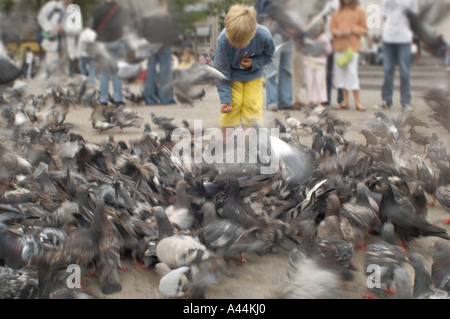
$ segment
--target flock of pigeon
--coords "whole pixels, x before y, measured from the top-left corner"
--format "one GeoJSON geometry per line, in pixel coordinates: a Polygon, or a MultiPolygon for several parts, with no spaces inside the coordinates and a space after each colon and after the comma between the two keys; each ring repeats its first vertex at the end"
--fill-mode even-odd
{"type": "MultiPolygon", "coordinates": [[[[367,143],[361,145],[345,138],[349,124],[322,107],[315,107],[301,123],[289,113],[274,122],[280,133],[279,137],[267,135],[267,148],[279,161],[278,169],[273,174],[262,174],[266,154],[258,153],[256,163],[213,164],[182,161],[171,153],[174,145],[170,134],[176,127],[169,118],[152,114],[152,125],[163,130],[166,136],[159,136],[147,122],[141,138],[127,142],[115,140],[112,136],[104,143],[94,143],[73,131],[74,126],[65,119],[71,107],[91,108],[92,127],[100,131],[143,125],[142,117],[125,106],[113,107],[98,105],[95,90],[87,88],[85,81],[50,89],[39,95],[24,95],[25,89],[18,81],[11,85],[20,75],[8,60],[0,57],[0,85],[7,85],[0,100],[0,262],[0,298],[45,299],[93,298],[68,271],[74,266],[85,272],[93,270],[105,296],[122,291],[121,275],[123,258],[130,258],[140,268],[159,274],[158,290],[164,298],[208,298],[208,288],[217,287],[231,275],[229,264],[246,262],[246,254],[268,255],[281,248],[290,251],[285,265],[286,281],[279,298],[337,298],[344,282],[355,281],[355,250],[364,253],[368,278],[374,274],[378,284],[368,288],[365,298],[447,298],[450,290],[450,238],[445,224],[431,224],[427,218],[429,204],[435,204],[450,212],[450,171],[449,154],[437,134],[427,135],[420,128],[429,126],[411,113],[403,112],[392,118],[381,110],[365,122],[361,133],[367,143]],[[431,271],[427,269],[423,256],[410,249],[412,239],[436,237],[431,271]],[[313,135],[312,145],[303,145],[298,137],[306,132],[313,135]],[[407,263],[413,267],[415,274],[413,280],[405,270],[407,263]]],[[[449,91],[431,90],[424,98],[448,132],[449,91]]],[[[202,71],[197,69],[195,81],[188,84],[180,75],[178,94],[186,93],[195,84],[203,83],[202,71]]],[[[287,12],[279,8],[272,13],[288,25],[287,12]]],[[[209,68],[207,80],[225,80],[209,68]]],[[[314,49],[300,28],[298,34],[307,48],[314,49]]],[[[197,93],[180,97],[189,104],[197,93]]]]}
{"type": "MultiPolygon", "coordinates": [[[[95,298],[84,290],[68,288],[68,266],[76,265],[86,272],[93,270],[98,277],[104,296],[122,291],[120,276],[122,258],[131,258],[137,267],[159,274],[159,292],[165,298],[208,298],[208,289],[231,277],[229,263],[246,262],[245,254],[253,253],[263,256],[283,248],[290,251],[286,271],[288,281],[279,298],[335,298],[344,283],[355,280],[354,252],[361,249],[366,257],[366,266],[379,265],[381,287],[371,288],[364,297],[391,297],[394,286],[397,298],[448,298],[450,269],[450,238],[444,225],[432,224],[427,221],[428,204],[433,203],[450,212],[450,179],[449,154],[436,133],[429,135],[422,133],[429,125],[407,111],[390,118],[381,110],[375,112],[375,118],[366,121],[361,132],[367,142],[360,145],[345,138],[349,124],[323,107],[313,108],[302,123],[286,112],[284,119],[276,119],[274,125],[280,131],[279,137],[268,136],[269,150],[280,159],[278,170],[272,174],[262,174],[260,168],[265,165],[260,153],[257,163],[216,164],[183,162],[172,154],[171,132],[176,126],[171,118],[151,114],[152,127],[161,128],[166,134],[161,136],[146,123],[141,139],[126,142],[110,139],[103,143],[93,143],[81,135],[72,132],[74,126],[65,120],[69,109],[83,103],[83,82],[77,82],[64,88],[55,88],[38,95],[23,96],[24,90],[9,89],[1,104],[0,215],[0,292],[2,298],[95,298]],[[422,256],[409,250],[411,238],[438,237],[431,272],[427,270],[422,256]],[[299,137],[303,134],[313,134],[312,145],[303,145],[299,137]],[[412,281],[403,266],[409,263],[414,267],[415,277],[412,281]]],[[[117,113],[129,114],[125,106],[111,107],[110,117],[106,116],[108,107],[88,106],[92,109],[93,127],[101,131],[106,129],[98,118],[118,118],[117,113]]],[[[139,127],[143,120],[135,113],[129,117],[139,127]]],[[[449,102],[438,105],[448,109],[449,102]]]]}

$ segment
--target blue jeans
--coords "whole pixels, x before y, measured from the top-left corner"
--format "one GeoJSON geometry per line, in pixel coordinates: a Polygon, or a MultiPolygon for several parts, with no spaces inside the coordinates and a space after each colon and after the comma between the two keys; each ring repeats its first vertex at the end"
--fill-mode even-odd
{"type": "Polygon", "coordinates": [[[163,105],[176,103],[173,97],[173,91],[171,87],[166,87],[166,84],[170,82],[173,78],[172,65],[172,55],[171,48],[167,46],[154,56],[148,59],[147,68],[147,75],[144,90],[144,97],[146,105],[159,104],[163,105]],[[157,64],[159,64],[159,73],[156,68],[157,64]]]}
{"type": "Polygon", "coordinates": [[[446,47],[446,52],[444,60],[444,64],[447,66],[449,66],[450,62],[450,44],[446,41],[444,40],[446,47]]]}
{"type": "MultiPolygon", "coordinates": [[[[328,100],[326,101],[322,101],[328,103],[328,105],[332,105],[332,100],[333,80],[334,60],[334,54],[333,52],[328,56],[327,63],[327,96],[328,100]]],[[[343,93],[342,89],[337,89],[338,93],[337,102],[339,105],[343,100],[343,93]]]]}
{"type": "MultiPolygon", "coordinates": [[[[267,65],[266,76],[266,106],[276,106],[281,109],[291,106],[293,102],[292,65],[293,55],[292,50],[287,49],[282,51],[278,57],[274,57],[271,62],[267,65]]],[[[282,37],[278,34],[274,34],[274,42],[277,47],[282,41],[282,37]]]]}
{"type": "MultiPolygon", "coordinates": [[[[110,79],[112,79],[113,89],[114,93],[113,98],[114,103],[119,103],[123,102],[122,89],[122,80],[118,76],[116,71],[110,72],[106,72],[103,70],[101,70],[100,75],[100,95],[99,97],[100,103],[107,103],[109,100],[109,85],[110,79]]],[[[123,42],[118,41],[118,42],[105,43],[105,47],[113,57],[118,59],[124,56],[129,49],[127,43],[123,42]]]]}
{"type": "Polygon", "coordinates": [[[93,85],[94,83],[95,85],[95,61],[92,59],[88,57],[79,57],[79,62],[80,74],[83,75],[89,75],[89,84],[93,85]]]}
{"type": "Polygon", "coordinates": [[[389,43],[383,42],[383,53],[384,83],[382,87],[382,99],[392,106],[395,66],[398,63],[400,72],[400,84],[401,104],[403,108],[411,105],[411,90],[410,77],[411,55],[411,43],[389,43]]]}

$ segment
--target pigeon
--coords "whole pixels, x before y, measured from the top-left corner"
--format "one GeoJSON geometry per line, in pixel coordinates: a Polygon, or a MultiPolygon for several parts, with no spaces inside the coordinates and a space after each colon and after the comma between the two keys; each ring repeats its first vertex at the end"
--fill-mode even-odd
{"type": "Polygon", "coordinates": [[[165,209],[165,213],[171,223],[180,229],[187,230],[193,227],[194,223],[194,216],[191,210],[190,204],[189,197],[187,193],[187,189],[189,186],[185,180],[179,180],[176,185],[176,200],[174,204],[169,206],[165,209]]]}
{"type": "Polygon", "coordinates": [[[132,127],[140,128],[142,125],[144,120],[141,114],[138,112],[126,107],[125,105],[121,105],[114,110],[112,116],[112,123],[116,124],[121,130],[122,132],[123,128],[132,127]]]}
{"type": "Polygon", "coordinates": [[[432,137],[429,135],[416,131],[412,126],[409,131],[411,140],[419,145],[423,146],[424,148],[424,153],[426,150],[426,146],[430,144],[432,141],[432,137]]]}
{"type": "Polygon", "coordinates": [[[20,235],[12,233],[7,227],[6,225],[0,223],[0,259],[3,260],[6,266],[13,269],[18,269],[35,263],[39,258],[41,254],[42,248],[38,240],[33,237],[29,237],[26,235],[20,235]]]}
{"type": "Polygon", "coordinates": [[[210,255],[209,251],[198,239],[188,235],[180,234],[176,234],[173,226],[170,222],[163,208],[159,206],[154,208],[154,214],[157,221],[159,232],[159,239],[156,248],[156,254],[159,261],[166,264],[169,268],[174,269],[184,266],[189,266],[201,255],[201,260],[207,259],[210,255]]]}
{"type": "Polygon", "coordinates": [[[431,278],[435,287],[450,292],[450,245],[441,242],[436,244],[436,251],[433,256],[433,262],[431,268],[431,278]]]}
{"type": "Polygon", "coordinates": [[[267,16],[278,23],[278,24],[288,36],[300,44],[303,53],[308,55],[317,56],[321,55],[325,49],[322,43],[314,41],[320,33],[319,28],[321,21],[329,12],[327,7],[308,22],[314,12],[315,3],[302,0],[295,0],[288,4],[277,1],[268,1],[269,11],[267,16]]]}
{"type": "Polygon", "coordinates": [[[432,279],[429,271],[427,270],[424,257],[418,253],[412,253],[408,255],[409,262],[414,269],[415,273],[414,280],[414,284],[413,295],[415,299],[449,299],[449,295],[447,291],[438,288],[433,285],[432,279]]]}
{"type": "Polygon", "coordinates": [[[366,142],[365,147],[367,147],[370,145],[377,145],[378,141],[378,140],[377,136],[370,131],[371,130],[365,129],[361,129],[360,133],[365,137],[366,142]]]}
{"type": "Polygon", "coordinates": [[[379,269],[379,287],[375,287],[372,289],[368,289],[367,294],[363,296],[366,298],[373,298],[372,293],[376,293],[381,292],[382,289],[389,294],[392,292],[391,287],[394,274],[394,270],[402,266],[407,260],[405,252],[402,248],[395,244],[394,226],[388,222],[383,225],[381,233],[381,240],[378,240],[368,245],[365,259],[366,273],[367,275],[371,275],[374,270],[379,269]],[[369,266],[376,267],[369,269],[369,266]]]}
{"type": "Polygon", "coordinates": [[[431,224],[424,218],[414,213],[414,207],[411,202],[403,203],[399,201],[394,197],[394,193],[389,182],[382,181],[381,190],[383,197],[380,206],[380,219],[383,223],[389,220],[394,225],[395,231],[405,245],[407,240],[412,237],[429,236],[434,236],[449,240],[450,238],[446,230],[440,227],[431,224]]]}
{"type": "Polygon", "coordinates": [[[6,51],[2,42],[0,40],[0,85],[6,85],[10,84],[20,77],[22,74],[21,70],[19,70],[13,62],[8,57],[6,53],[6,51]]]}
{"type": "Polygon", "coordinates": [[[282,291],[282,299],[329,299],[336,298],[340,289],[340,277],[336,270],[325,260],[314,254],[309,254],[301,245],[298,248],[294,248],[289,254],[288,263],[287,282],[282,291]]]}
{"type": "Polygon", "coordinates": [[[98,198],[95,201],[95,208],[94,219],[90,228],[80,228],[71,233],[57,249],[49,251],[39,260],[39,298],[49,298],[52,287],[56,284],[55,272],[72,264],[76,264],[80,266],[86,266],[95,261],[103,294],[112,294],[121,291],[122,287],[119,281],[118,273],[119,259],[119,251],[120,245],[118,239],[118,234],[117,230],[110,220],[106,216],[104,199],[98,198]]]}
{"type": "Polygon", "coordinates": [[[438,136],[436,132],[432,132],[432,140],[428,147],[427,156],[425,157],[430,159],[431,163],[436,163],[439,161],[445,161],[447,158],[447,151],[445,145],[440,141],[438,136]]]}
{"type": "MultiPolygon", "coordinates": [[[[227,258],[231,258],[235,255],[241,254],[241,258],[243,257],[243,253],[251,251],[262,252],[264,247],[264,242],[256,237],[254,233],[256,229],[247,229],[241,226],[238,222],[225,218],[220,218],[217,214],[215,209],[216,208],[205,202],[203,209],[204,217],[204,226],[200,231],[199,237],[201,242],[209,249],[219,255],[227,258]]],[[[241,263],[245,261],[241,259],[241,263]]]]}
{"type": "Polygon", "coordinates": [[[411,28],[415,35],[417,35],[420,40],[424,45],[424,48],[429,52],[435,56],[443,58],[446,55],[447,47],[443,37],[435,33],[430,26],[421,19],[418,14],[415,13],[408,9],[405,12],[410,24],[411,28]]]}
{"type": "Polygon", "coordinates": [[[189,67],[183,69],[179,69],[174,72],[174,79],[165,85],[165,87],[172,87],[174,94],[180,103],[192,106],[195,100],[202,99],[205,95],[205,90],[200,86],[204,85],[215,84],[213,85],[224,84],[231,85],[231,81],[226,76],[209,64],[202,64],[194,61],[189,67]]]}
{"type": "Polygon", "coordinates": [[[413,299],[413,288],[411,279],[408,273],[405,269],[400,267],[396,267],[393,272],[393,277],[395,288],[396,293],[394,298],[397,299],[413,299]]]}
{"type": "Polygon", "coordinates": [[[103,132],[111,129],[118,126],[118,124],[107,121],[104,114],[104,106],[100,104],[98,104],[93,108],[92,113],[90,118],[92,122],[92,127],[100,132],[103,132]]]}
{"type": "MultiPolygon", "coordinates": [[[[435,195],[438,202],[447,212],[450,212],[450,184],[446,184],[446,185],[439,186],[436,190],[435,195]]],[[[444,221],[444,223],[448,224],[450,223],[450,219],[444,221]]]]}
{"type": "Polygon", "coordinates": [[[27,270],[23,269],[14,269],[7,267],[0,267],[0,299],[36,299],[38,292],[38,276],[32,271],[27,270]]]}
{"type": "Polygon", "coordinates": [[[158,116],[154,113],[152,111],[151,115],[152,123],[161,127],[162,123],[169,122],[173,121],[174,119],[175,118],[170,118],[163,116],[158,116]]]}
{"type": "Polygon", "coordinates": [[[388,129],[388,131],[396,140],[398,137],[398,130],[391,119],[382,111],[376,111],[375,113],[376,119],[377,119],[385,123],[388,129]]]}

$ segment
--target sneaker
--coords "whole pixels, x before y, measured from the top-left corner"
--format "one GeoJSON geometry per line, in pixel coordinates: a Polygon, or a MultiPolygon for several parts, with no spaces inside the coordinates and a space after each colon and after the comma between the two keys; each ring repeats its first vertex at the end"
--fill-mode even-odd
{"type": "Polygon", "coordinates": [[[383,101],[382,103],[378,105],[380,108],[385,109],[391,109],[392,105],[386,101],[383,101]]]}
{"type": "Polygon", "coordinates": [[[405,111],[408,112],[413,112],[414,110],[414,108],[410,105],[408,105],[404,107],[405,111]]]}

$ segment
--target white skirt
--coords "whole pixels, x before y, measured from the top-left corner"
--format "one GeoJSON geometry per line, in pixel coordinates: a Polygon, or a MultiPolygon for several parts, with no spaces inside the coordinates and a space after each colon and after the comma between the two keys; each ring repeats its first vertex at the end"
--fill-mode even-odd
{"type": "MultiPolygon", "coordinates": [[[[356,51],[351,61],[343,67],[339,67],[336,62],[334,65],[334,84],[335,88],[340,89],[344,89],[350,91],[358,90],[360,89],[358,73],[358,63],[359,55],[356,51]]],[[[345,52],[334,52],[334,58],[336,59],[341,56],[345,52]]]]}

